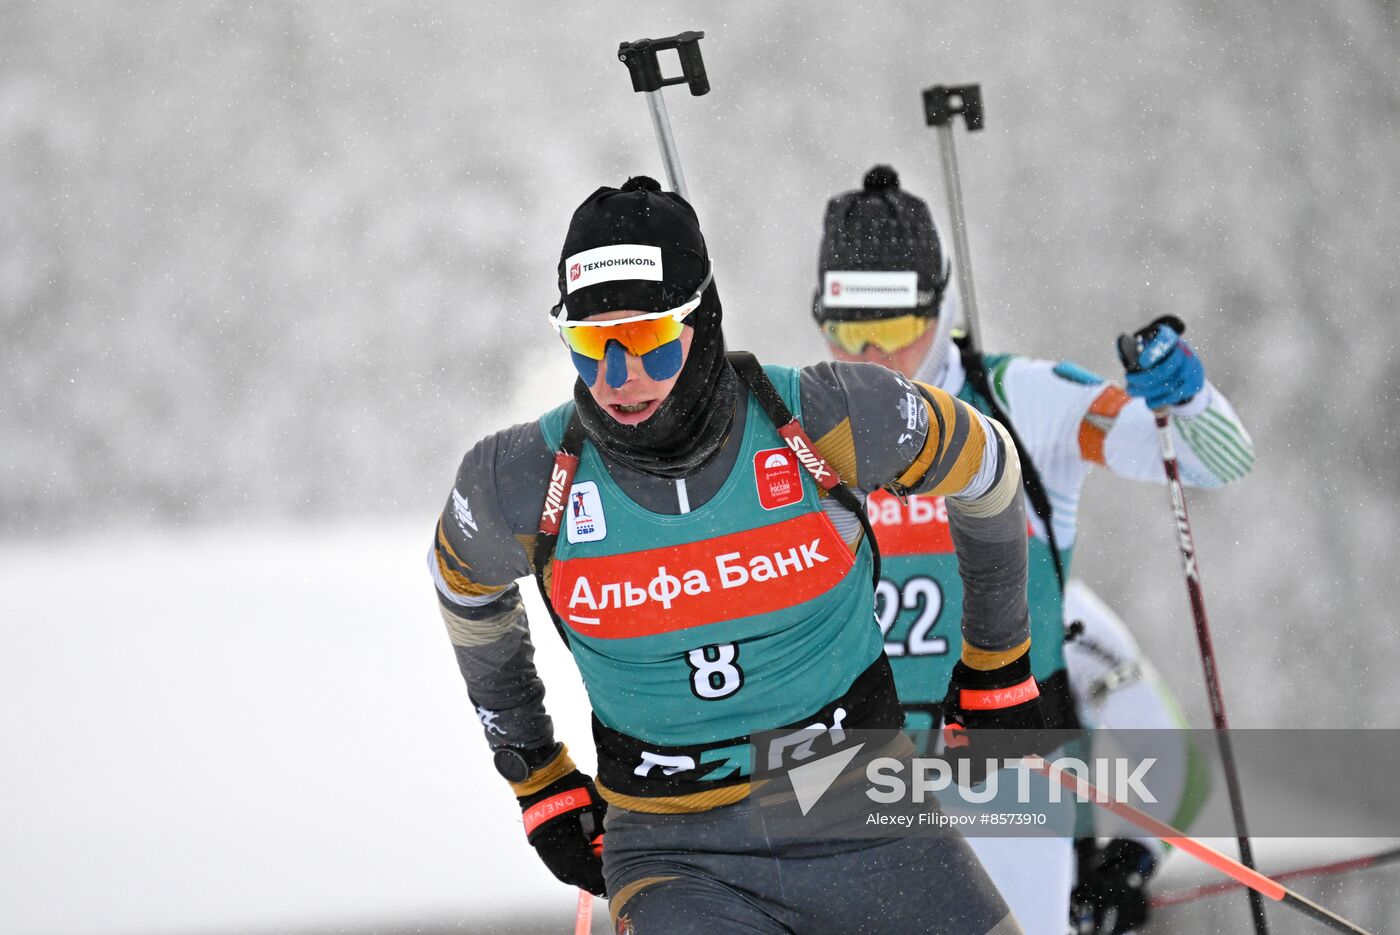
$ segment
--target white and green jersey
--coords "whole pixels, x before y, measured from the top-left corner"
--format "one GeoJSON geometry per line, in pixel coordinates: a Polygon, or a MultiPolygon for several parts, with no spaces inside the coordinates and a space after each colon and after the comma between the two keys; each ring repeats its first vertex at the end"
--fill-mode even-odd
{"type": "MultiPolygon", "coordinates": [[[[1126,479],[1166,483],[1153,415],[1142,399],[1129,397],[1121,385],[1103,380],[1078,365],[1006,354],[986,355],[989,386],[1040,474],[1053,508],[1056,540],[1061,550],[1073,547],[1077,533],[1077,516],[1083,484],[1093,465],[1101,466],[1126,479]]],[[[1187,404],[1168,409],[1183,484],[1215,489],[1245,476],[1254,464],[1253,443],[1227,398],[1210,382],[1187,404]]],[[[966,375],[960,359],[953,354],[938,387],[966,399],[966,375]]],[[[1038,538],[1045,538],[1037,517],[1031,517],[1038,538]]]]}
{"type": "MultiPolygon", "coordinates": [[[[1166,483],[1152,414],[1141,399],[1073,364],[1011,355],[986,355],[988,386],[1038,473],[1052,509],[1054,532],[1064,574],[1069,575],[1083,484],[1094,464],[1131,479],[1166,483]]],[[[962,583],[952,559],[946,513],[938,497],[910,497],[905,501],[879,491],[867,503],[883,557],[881,582],[877,592],[877,612],[910,728],[934,726],[957,653],[956,624],[962,603],[962,583]]],[[[1197,487],[1217,487],[1246,475],[1254,461],[1252,441],[1225,396],[1209,383],[1188,404],[1171,409],[1171,421],[1183,482],[1197,487]]],[[[1073,723],[1072,705],[1063,671],[1063,597],[1044,524],[1028,505],[1029,549],[1028,600],[1031,618],[1033,672],[1045,688],[1045,707],[1052,724],[1073,723]]],[[[971,386],[958,353],[937,356],[943,370],[928,382],[990,414],[993,408],[971,386]]]]}

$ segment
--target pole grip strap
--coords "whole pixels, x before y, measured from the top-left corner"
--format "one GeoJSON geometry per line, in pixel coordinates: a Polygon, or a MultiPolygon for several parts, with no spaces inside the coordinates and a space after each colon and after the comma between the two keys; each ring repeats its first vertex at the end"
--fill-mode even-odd
{"type": "Polygon", "coordinates": [[[564,814],[588,807],[592,804],[592,799],[587,787],[580,787],[562,792],[536,803],[525,810],[522,816],[527,839],[539,826],[564,814]]]}
{"type": "Polygon", "coordinates": [[[1013,686],[994,689],[960,689],[959,706],[966,710],[977,710],[981,711],[998,710],[1018,706],[1039,697],[1039,690],[1034,677],[1028,677],[1025,681],[1013,686]]]}

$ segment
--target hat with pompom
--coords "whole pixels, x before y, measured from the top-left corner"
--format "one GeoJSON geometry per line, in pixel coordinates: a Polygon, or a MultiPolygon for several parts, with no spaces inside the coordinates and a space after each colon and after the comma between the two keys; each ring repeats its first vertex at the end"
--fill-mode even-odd
{"type": "Polygon", "coordinates": [[[708,252],[693,207],[678,193],[663,191],[655,180],[642,175],[629,178],[620,188],[599,187],[573,212],[558,266],[559,297],[568,320],[578,320],[614,310],[665,311],[685,304],[700,290],[710,270],[708,252]]]}
{"type": "Polygon", "coordinates": [[[819,259],[819,282],[812,313],[819,323],[835,320],[868,320],[912,314],[935,317],[949,280],[949,260],[925,201],[900,189],[898,174],[887,165],[876,165],[865,175],[862,189],[845,192],[828,200],[819,259]]]}

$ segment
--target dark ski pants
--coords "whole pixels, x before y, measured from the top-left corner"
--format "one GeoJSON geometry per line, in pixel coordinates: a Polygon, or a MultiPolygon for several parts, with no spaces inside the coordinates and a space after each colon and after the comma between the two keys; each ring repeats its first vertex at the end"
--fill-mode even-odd
{"type": "Polygon", "coordinates": [[[1018,935],[1022,931],[964,839],[956,834],[857,840],[770,839],[754,815],[755,807],[748,801],[696,814],[655,815],[610,808],[606,821],[604,869],[615,930],[620,935],[701,935],[748,932],[778,935],[854,935],[858,933],[935,933],[939,935],[1018,935]]]}

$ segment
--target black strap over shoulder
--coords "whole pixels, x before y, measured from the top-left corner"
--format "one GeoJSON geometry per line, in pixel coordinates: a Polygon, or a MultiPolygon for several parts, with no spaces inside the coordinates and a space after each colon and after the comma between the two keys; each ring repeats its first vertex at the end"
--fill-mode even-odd
{"type": "MultiPolygon", "coordinates": [[[[820,458],[798,421],[753,354],[745,351],[733,351],[725,355],[741,380],[759,403],[770,420],[782,433],[790,432],[801,436],[801,442],[813,456],[820,458]]],[[[834,467],[822,462],[836,480],[833,484],[822,483],[821,477],[814,476],[836,501],[857,517],[871,550],[873,565],[873,581],[878,589],[881,570],[881,558],[877,541],[864,506],[858,497],[840,478],[834,467]]],[[[784,438],[797,453],[804,468],[813,473],[812,467],[785,433],[784,438]]]]}
{"type": "Polygon", "coordinates": [[[561,508],[566,506],[575,468],[581,455],[585,438],[585,431],[575,409],[566,427],[554,464],[540,529],[536,534],[533,555],[534,576],[542,598],[557,631],[567,647],[569,643],[567,632],[549,599],[544,578],[544,570],[551,560],[558,538],[559,523],[557,518],[551,525],[547,520],[551,505],[557,502],[561,508]],[[556,485],[558,489],[558,497],[553,497],[556,485]]]}
{"type": "Polygon", "coordinates": [[[1064,569],[1053,526],[1053,512],[1048,495],[1036,467],[1007,414],[999,404],[991,389],[982,353],[974,348],[964,335],[955,339],[968,380],[976,392],[986,400],[992,411],[991,415],[1006,429],[1020,460],[1023,485],[1033,510],[1045,527],[1053,563],[1061,593],[1065,591],[1066,582],[1064,569]]]}
{"type": "Polygon", "coordinates": [[[755,397],[771,421],[778,427],[785,425],[792,421],[795,417],[777,389],[772,383],[756,357],[749,351],[732,351],[725,354],[728,360],[747,388],[755,397]]]}

